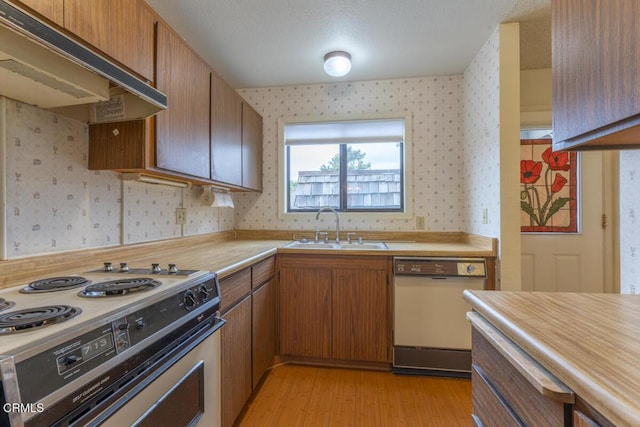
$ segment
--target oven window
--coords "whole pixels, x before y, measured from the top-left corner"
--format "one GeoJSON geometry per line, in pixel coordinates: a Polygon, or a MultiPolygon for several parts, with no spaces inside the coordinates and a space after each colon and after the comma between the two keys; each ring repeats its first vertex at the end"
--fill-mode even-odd
{"type": "Polygon", "coordinates": [[[192,368],[189,372],[144,414],[133,424],[133,426],[146,427],[155,427],[163,425],[176,426],[189,426],[194,425],[204,412],[204,362],[200,361],[197,365],[192,368]]]}

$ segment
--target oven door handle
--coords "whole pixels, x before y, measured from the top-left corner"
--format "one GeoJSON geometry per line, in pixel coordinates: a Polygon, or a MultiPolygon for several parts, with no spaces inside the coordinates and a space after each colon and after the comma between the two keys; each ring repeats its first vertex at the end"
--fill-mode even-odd
{"type": "Polygon", "coordinates": [[[152,355],[153,362],[144,364],[132,370],[111,387],[106,389],[76,409],[62,420],[57,422],[61,425],[66,425],[65,422],[71,421],[70,425],[79,425],[98,426],[127,403],[132,397],[138,394],[179,360],[222,327],[227,321],[213,314],[206,322],[200,324],[200,328],[183,335],[181,339],[175,340],[180,343],[165,353],[152,355]],[[97,408],[92,402],[102,402],[106,407],[97,408]],[[85,412],[87,407],[93,407],[91,411],[85,412]]]}

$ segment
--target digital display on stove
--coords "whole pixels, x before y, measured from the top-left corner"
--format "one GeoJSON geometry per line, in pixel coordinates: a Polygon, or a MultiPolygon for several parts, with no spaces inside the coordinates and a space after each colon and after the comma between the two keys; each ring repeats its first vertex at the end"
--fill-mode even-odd
{"type": "Polygon", "coordinates": [[[67,353],[61,356],[56,359],[59,374],[61,375],[77,366],[90,360],[114,347],[113,333],[107,333],[91,341],[84,344],[70,352],[67,353]]]}

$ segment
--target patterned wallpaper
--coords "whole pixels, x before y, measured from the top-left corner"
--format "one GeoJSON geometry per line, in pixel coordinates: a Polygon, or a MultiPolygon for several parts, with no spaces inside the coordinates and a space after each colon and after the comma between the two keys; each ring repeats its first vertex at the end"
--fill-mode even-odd
{"type": "Polygon", "coordinates": [[[87,153],[88,127],[80,122],[7,99],[6,106],[6,168],[5,172],[6,188],[6,257],[12,257],[119,244],[121,194],[116,173],[87,171],[87,153]]]}
{"type": "Polygon", "coordinates": [[[31,106],[0,97],[0,120],[5,122],[5,134],[0,136],[0,143],[5,147],[4,190],[6,205],[5,215],[4,258],[14,258],[56,252],[148,241],[234,229],[234,213],[232,209],[204,207],[199,201],[202,188],[181,189],[164,186],[120,181],[119,174],[109,171],[91,171],[87,170],[88,148],[88,128],[86,124],[31,106]],[[175,224],[175,210],[178,206],[187,208],[187,222],[184,226],[175,224]]]}
{"type": "MultiPolygon", "coordinates": [[[[413,186],[409,193],[413,198],[414,216],[424,216],[426,229],[430,231],[454,231],[467,230],[463,187],[464,171],[462,164],[462,99],[464,82],[462,76],[443,76],[377,81],[263,88],[239,90],[240,94],[264,117],[264,144],[263,151],[264,191],[261,195],[253,194],[240,195],[237,200],[236,228],[255,229],[313,230],[316,221],[308,219],[279,219],[277,206],[278,140],[278,118],[300,117],[336,119],[356,115],[391,113],[412,114],[413,186]]],[[[409,231],[415,229],[415,219],[395,219],[345,216],[340,222],[343,230],[374,230],[409,231]]]]}
{"type": "Polygon", "coordinates": [[[620,229],[620,268],[621,272],[620,283],[620,289],[622,294],[640,294],[640,175],[640,150],[620,151],[620,229]]]}
{"type": "Polygon", "coordinates": [[[464,172],[464,195],[466,202],[465,210],[468,216],[468,232],[481,235],[496,237],[500,237],[500,71],[499,67],[500,59],[499,31],[495,31],[485,44],[464,73],[464,172]],[[488,222],[483,224],[483,212],[486,208],[488,222]]]}

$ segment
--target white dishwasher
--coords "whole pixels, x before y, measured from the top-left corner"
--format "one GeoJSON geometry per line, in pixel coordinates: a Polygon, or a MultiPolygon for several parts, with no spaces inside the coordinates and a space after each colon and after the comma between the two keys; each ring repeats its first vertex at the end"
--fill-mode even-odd
{"type": "Polygon", "coordinates": [[[482,290],[485,286],[486,274],[485,260],[481,258],[444,258],[394,257],[393,309],[393,372],[398,373],[418,373],[430,375],[455,376],[469,377],[471,369],[471,327],[465,314],[472,309],[463,299],[462,293],[466,289],[482,290]]]}

